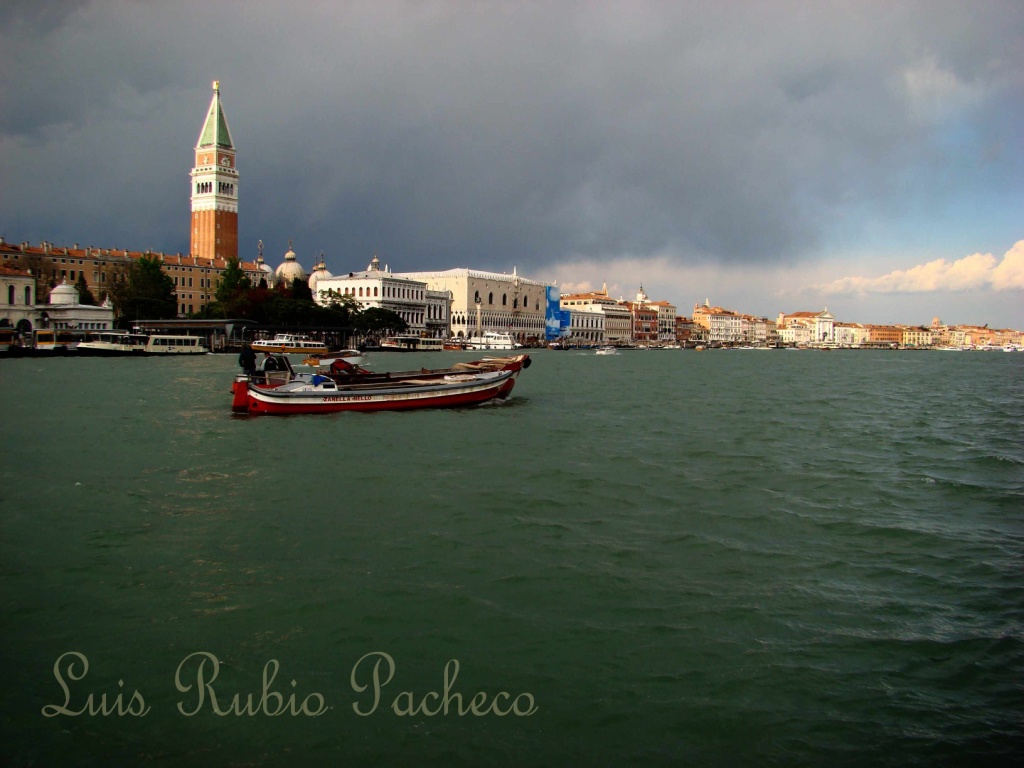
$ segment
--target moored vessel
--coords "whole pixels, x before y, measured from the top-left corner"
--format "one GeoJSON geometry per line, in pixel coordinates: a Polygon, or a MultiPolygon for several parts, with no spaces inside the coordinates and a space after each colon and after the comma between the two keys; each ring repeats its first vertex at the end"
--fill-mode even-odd
{"type": "Polygon", "coordinates": [[[515,349],[517,345],[511,335],[507,332],[487,331],[481,336],[474,336],[469,338],[467,342],[467,348],[478,350],[511,350],[515,349]]]}
{"type": "Polygon", "coordinates": [[[145,350],[148,355],[181,355],[208,354],[209,350],[203,343],[201,338],[195,336],[181,335],[161,335],[149,335],[145,350]]]}
{"type": "Polygon", "coordinates": [[[149,339],[148,335],[130,334],[124,331],[103,331],[89,334],[85,341],[81,342],[75,350],[77,354],[85,356],[143,356],[148,354],[147,346],[149,339]]]}
{"type": "Polygon", "coordinates": [[[314,340],[306,336],[295,334],[278,334],[270,339],[261,339],[253,342],[251,346],[256,352],[264,352],[294,354],[323,354],[329,351],[327,346],[324,342],[314,340]]]}
{"type": "Polygon", "coordinates": [[[460,363],[446,369],[373,373],[341,360],[313,374],[295,372],[284,354],[275,356],[275,370],[252,376],[239,375],[234,382],[232,408],[236,413],[281,415],[354,411],[406,410],[426,408],[465,407],[508,397],[520,372],[532,363],[528,355],[499,358],[487,358],[469,363],[460,363]]]}

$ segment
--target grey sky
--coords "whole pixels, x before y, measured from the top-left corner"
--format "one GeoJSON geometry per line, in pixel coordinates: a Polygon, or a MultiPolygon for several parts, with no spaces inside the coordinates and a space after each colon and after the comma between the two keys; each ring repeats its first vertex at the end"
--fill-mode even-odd
{"type": "MultiPolygon", "coordinates": [[[[1002,256],[1020,238],[1024,199],[1024,4],[1017,2],[618,2],[365,2],[112,2],[14,3],[1,12],[0,133],[0,233],[9,239],[185,252],[188,246],[188,170],[214,78],[220,80],[223,102],[238,150],[241,256],[251,259],[261,238],[273,263],[291,238],[306,268],[321,249],[334,272],[364,267],[374,251],[397,270],[474,266],[547,278],[567,263],[611,264],[656,257],[682,269],[715,265],[722,286],[735,286],[734,302],[751,301],[758,286],[740,287],[747,269],[827,271],[820,283],[852,275],[876,276],[944,256],[952,260],[980,250],[1002,256]]],[[[683,309],[707,290],[666,280],[660,288],[683,309]]],[[[600,268],[575,280],[601,283],[600,268]]]]}

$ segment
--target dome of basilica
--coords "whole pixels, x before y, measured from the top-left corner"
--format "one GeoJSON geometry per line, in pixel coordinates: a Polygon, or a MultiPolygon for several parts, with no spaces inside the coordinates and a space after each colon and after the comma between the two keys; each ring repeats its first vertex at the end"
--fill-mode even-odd
{"type": "Polygon", "coordinates": [[[282,283],[287,287],[291,287],[294,282],[298,280],[303,281],[307,280],[307,274],[297,260],[297,256],[290,246],[284,257],[285,261],[278,267],[275,273],[275,282],[282,283]]]}
{"type": "Polygon", "coordinates": [[[273,288],[275,284],[275,276],[274,271],[264,260],[261,252],[258,257],[256,262],[256,266],[262,280],[266,282],[266,287],[273,288]]]}
{"type": "Polygon", "coordinates": [[[325,263],[323,252],[320,252],[319,260],[314,266],[313,272],[309,275],[308,284],[315,299],[316,296],[317,286],[318,281],[327,278],[333,277],[332,273],[327,270],[325,263]]]}

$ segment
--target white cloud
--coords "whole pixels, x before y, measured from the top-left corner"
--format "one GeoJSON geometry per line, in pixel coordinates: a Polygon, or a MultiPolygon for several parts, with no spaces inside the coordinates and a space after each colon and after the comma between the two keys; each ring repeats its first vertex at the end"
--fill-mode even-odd
{"type": "Polygon", "coordinates": [[[991,279],[992,286],[996,291],[1013,290],[1024,290],[1024,240],[1017,242],[1004,256],[1003,261],[993,271],[991,279]]]}
{"type": "Polygon", "coordinates": [[[928,56],[903,72],[903,82],[912,110],[918,117],[928,119],[938,118],[957,108],[969,103],[980,95],[953,72],[940,66],[934,56],[928,56]]]}
{"type": "Polygon", "coordinates": [[[990,288],[995,291],[1018,290],[1024,289],[1024,240],[1018,242],[1006,253],[1001,261],[991,254],[976,253],[951,262],[941,258],[903,270],[897,270],[879,277],[848,276],[820,287],[824,294],[852,294],[958,292],[990,288]]]}

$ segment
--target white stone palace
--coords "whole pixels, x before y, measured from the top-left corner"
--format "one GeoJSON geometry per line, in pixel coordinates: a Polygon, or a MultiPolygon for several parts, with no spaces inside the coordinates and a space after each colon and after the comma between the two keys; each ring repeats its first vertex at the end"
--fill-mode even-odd
{"type": "Polygon", "coordinates": [[[379,258],[375,255],[365,270],[340,276],[331,275],[321,261],[310,278],[310,287],[316,302],[322,305],[328,305],[334,297],[346,296],[354,300],[361,309],[377,307],[396,312],[408,325],[408,333],[416,335],[445,338],[449,335],[449,312],[450,298],[448,292],[431,289],[425,281],[414,279],[406,275],[394,274],[385,266],[382,270],[379,258]]]}
{"type": "Polygon", "coordinates": [[[423,283],[429,290],[450,295],[450,333],[457,338],[470,337],[489,330],[510,333],[519,344],[544,339],[547,283],[520,277],[514,269],[512,274],[487,272],[465,268],[457,268],[445,271],[397,273],[393,276],[423,283]]]}

